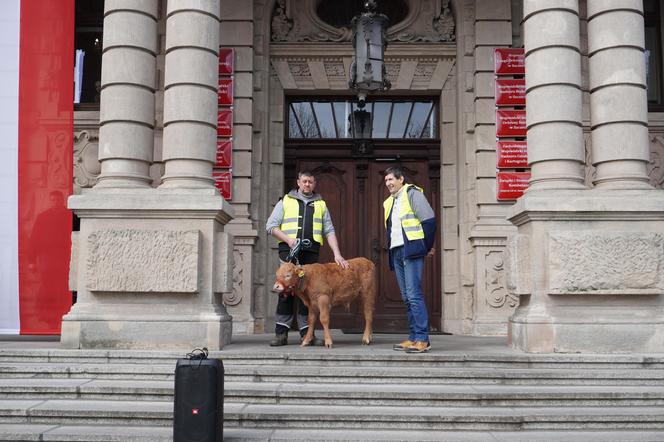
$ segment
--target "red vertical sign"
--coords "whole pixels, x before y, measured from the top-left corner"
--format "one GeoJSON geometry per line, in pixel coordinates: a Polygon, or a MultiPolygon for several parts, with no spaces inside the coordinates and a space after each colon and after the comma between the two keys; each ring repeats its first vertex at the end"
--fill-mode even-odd
{"type": "Polygon", "coordinates": [[[232,167],[232,141],[228,140],[217,140],[217,152],[215,168],[228,168],[232,167]]]}
{"type": "Polygon", "coordinates": [[[73,116],[74,0],[22,0],[20,9],[19,120],[18,182],[19,244],[19,302],[21,334],[60,334],[62,316],[69,311],[72,301],[71,293],[68,289],[68,278],[71,244],[72,214],[66,207],[66,199],[72,192],[73,116]]]}
{"type": "Polygon", "coordinates": [[[221,76],[232,75],[234,72],[234,49],[230,48],[220,48],[219,55],[219,75],[221,76]]]}
{"type": "Polygon", "coordinates": [[[215,181],[215,185],[224,199],[228,200],[232,200],[232,176],[230,172],[224,171],[213,171],[213,178],[215,181]]]}
{"type": "Polygon", "coordinates": [[[523,195],[523,194],[528,187],[529,181],[531,174],[530,172],[505,172],[501,171],[497,173],[497,198],[499,201],[510,200],[515,200],[523,195]]]}
{"type": "Polygon", "coordinates": [[[494,52],[495,74],[500,75],[525,75],[525,60],[524,49],[520,48],[496,48],[494,52]]]}

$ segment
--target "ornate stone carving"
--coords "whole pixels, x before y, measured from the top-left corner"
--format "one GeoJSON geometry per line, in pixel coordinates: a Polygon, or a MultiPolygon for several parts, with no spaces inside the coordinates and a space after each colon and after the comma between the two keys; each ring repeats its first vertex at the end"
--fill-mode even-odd
{"type": "Polygon", "coordinates": [[[68,170],[68,164],[70,160],[68,153],[68,148],[71,141],[71,134],[66,131],[58,131],[48,138],[49,147],[47,151],[48,153],[48,163],[47,167],[49,183],[63,189],[69,185],[68,170]]]}
{"type": "Polygon", "coordinates": [[[311,73],[308,64],[303,62],[297,63],[294,62],[289,64],[290,70],[293,77],[310,77],[311,73]]]}
{"type": "Polygon", "coordinates": [[[93,133],[85,130],[74,134],[74,193],[78,194],[82,188],[89,188],[94,186],[100,173],[100,163],[98,160],[98,133],[93,133]]]}
{"type": "Polygon", "coordinates": [[[664,292],[664,235],[657,233],[608,232],[597,233],[567,231],[551,233],[549,239],[549,288],[553,294],[643,294],[664,292]]]}
{"type": "Polygon", "coordinates": [[[178,231],[123,229],[109,229],[94,232],[87,237],[87,288],[92,291],[117,292],[160,292],[193,293],[198,292],[198,263],[200,234],[198,230],[178,231]]]}
{"type": "MultiPolygon", "coordinates": [[[[318,0],[277,0],[272,15],[272,27],[271,38],[273,42],[335,42],[350,41],[352,37],[352,30],[346,27],[337,28],[326,23],[317,15],[316,7],[318,0]]],[[[455,23],[449,0],[406,0],[409,12],[404,19],[387,29],[386,36],[388,41],[397,42],[418,42],[439,43],[455,41],[455,23]]]]}
{"type": "Polygon", "coordinates": [[[414,75],[414,80],[420,80],[424,79],[427,81],[430,79],[437,65],[436,63],[419,63],[416,68],[414,75]]]}
{"type": "Polygon", "coordinates": [[[650,161],[647,169],[650,180],[650,184],[657,188],[661,189],[664,188],[664,136],[660,135],[651,136],[651,144],[650,161]]]}
{"type": "Polygon", "coordinates": [[[272,34],[271,32],[272,41],[287,41],[289,32],[290,32],[293,26],[293,22],[286,16],[285,9],[284,0],[278,0],[275,5],[274,13],[273,14],[271,24],[272,34]]]}
{"type": "Polygon", "coordinates": [[[400,70],[401,64],[398,62],[387,62],[385,63],[386,75],[390,82],[395,83],[398,77],[400,70]]]}
{"type": "Polygon", "coordinates": [[[489,297],[485,300],[489,306],[495,308],[500,308],[506,305],[511,308],[518,306],[518,298],[512,294],[508,293],[505,282],[506,278],[503,256],[503,252],[496,250],[492,250],[485,253],[485,290],[489,297]]]}
{"type": "Polygon", "coordinates": [[[235,306],[241,303],[243,298],[242,295],[244,288],[244,284],[245,284],[243,276],[245,265],[247,265],[247,259],[245,255],[247,252],[244,247],[242,249],[238,247],[234,247],[233,250],[234,259],[233,276],[233,289],[231,293],[224,294],[223,301],[226,306],[235,306]]]}
{"type": "Polygon", "coordinates": [[[345,77],[346,75],[344,66],[342,61],[337,62],[324,62],[325,72],[328,77],[345,77]]]}
{"type": "Polygon", "coordinates": [[[447,42],[450,41],[450,42],[455,40],[455,24],[453,16],[451,10],[449,6],[450,0],[444,0],[443,2],[441,14],[434,20],[433,26],[436,31],[440,37],[441,41],[447,42]]]}

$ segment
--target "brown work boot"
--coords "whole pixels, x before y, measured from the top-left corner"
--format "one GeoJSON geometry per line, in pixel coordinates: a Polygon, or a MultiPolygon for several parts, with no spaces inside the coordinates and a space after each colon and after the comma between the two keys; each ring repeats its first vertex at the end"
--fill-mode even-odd
{"type": "Polygon", "coordinates": [[[422,353],[427,352],[430,350],[431,346],[429,342],[420,341],[416,341],[409,347],[405,348],[405,352],[408,353],[422,353]]]}
{"type": "Polygon", "coordinates": [[[403,351],[407,348],[412,346],[412,345],[416,343],[414,341],[406,340],[402,342],[393,346],[393,350],[398,351],[403,351]]]}
{"type": "Polygon", "coordinates": [[[278,334],[270,341],[269,345],[273,347],[279,346],[283,346],[288,344],[288,335],[286,334],[278,334]]]}

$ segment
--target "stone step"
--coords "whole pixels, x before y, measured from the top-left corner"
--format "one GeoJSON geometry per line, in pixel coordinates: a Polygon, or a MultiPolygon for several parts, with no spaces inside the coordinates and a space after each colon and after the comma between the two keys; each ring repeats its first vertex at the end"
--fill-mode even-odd
{"type": "Polygon", "coordinates": [[[664,430],[664,407],[524,407],[520,408],[498,407],[403,407],[379,406],[297,405],[279,405],[226,403],[224,421],[228,427],[284,428],[384,429],[496,431],[543,430],[579,430],[583,429],[608,430],[664,430]]]}
{"type": "MultiPolygon", "coordinates": [[[[249,442],[280,441],[347,441],[352,440],[370,442],[397,441],[439,441],[443,440],[466,441],[542,441],[563,440],[572,442],[651,441],[664,441],[664,431],[521,431],[517,432],[505,431],[444,431],[378,430],[341,430],[312,428],[308,429],[283,429],[225,428],[223,435],[226,442],[244,441],[249,442]]],[[[0,424],[0,441],[26,442],[30,441],[71,442],[106,442],[111,441],[134,442],[163,442],[172,441],[172,429],[164,427],[110,426],[83,426],[16,424],[0,424]]]]}
{"type": "MultiPolygon", "coordinates": [[[[228,382],[342,383],[453,384],[469,384],[560,385],[661,385],[664,381],[664,369],[594,369],[506,368],[448,368],[404,366],[375,367],[353,366],[330,367],[324,366],[302,366],[294,370],[292,366],[276,365],[229,365],[225,365],[225,378],[228,382]]],[[[96,363],[78,364],[56,363],[0,363],[0,379],[25,378],[75,379],[79,378],[114,379],[174,380],[174,365],[138,364],[100,364],[96,363]]]]}
{"type": "MultiPolygon", "coordinates": [[[[664,407],[524,407],[520,408],[498,407],[422,407],[311,405],[280,405],[233,403],[226,403],[224,407],[224,424],[226,428],[243,427],[273,429],[277,428],[324,429],[427,430],[502,431],[537,430],[664,430],[664,407]]],[[[69,425],[117,425],[167,427],[172,425],[173,403],[163,402],[67,400],[26,401],[0,401],[0,413],[4,424],[69,425]]]]}
{"type": "MultiPolygon", "coordinates": [[[[304,366],[308,365],[323,366],[368,366],[383,367],[392,365],[424,367],[530,368],[586,369],[664,369],[664,355],[615,355],[561,354],[545,355],[516,353],[504,354],[467,354],[463,352],[433,353],[409,355],[391,350],[391,345],[378,349],[371,347],[364,351],[365,347],[329,350],[321,347],[272,349],[265,345],[264,349],[210,351],[210,357],[222,359],[225,366],[236,365],[273,365],[304,366]]],[[[28,350],[0,349],[0,364],[13,363],[121,364],[175,365],[177,359],[185,356],[184,352],[162,351],[109,350],[33,349],[28,350]]]]}
{"type": "MultiPolygon", "coordinates": [[[[234,402],[281,404],[359,405],[426,406],[541,406],[664,406],[664,386],[530,386],[508,385],[450,385],[346,384],[333,383],[329,384],[242,382],[225,382],[225,402],[234,402]]],[[[74,379],[32,379],[0,379],[0,399],[24,400],[37,399],[60,399],[159,401],[173,401],[173,381],[74,379]]]]}
{"type": "MultiPolygon", "coordinates": [[[[572,442],[651,441],[664,441],[664,431],[521,431],[517,432],[503,431],[444,431],[378,430],[341,430],[312,428],[303,430],[295,429],[279,429],[275,430],[247,428],[225,428],[223,434],[225,442],[243,441],[250,442],[313,441],[347,441],[351,440],[370,442],[397,441],[439,441],[443,440],[466,441],[542,441],[563,440],[572,442]]],[[[22,424],[0,424],[0,441],[25,442],[31,441],[64,442],[106,442],[110,441],[127,442],[163,442],[172,441],[172,429],[164,427],[108,426],[27,425],[22,424]]]]}

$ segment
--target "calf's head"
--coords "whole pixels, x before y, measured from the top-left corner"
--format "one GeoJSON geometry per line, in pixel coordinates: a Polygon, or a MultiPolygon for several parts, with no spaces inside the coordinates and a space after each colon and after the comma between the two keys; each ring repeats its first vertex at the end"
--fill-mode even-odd
{"type": "Polygon", "coordinates": [[[271,291],[279,293],[289,293],[296,287],[300,279],[303,275],[303,271],[302,268],[291,263],[283,263],[276,272],[276,280],[271,291]]]}

